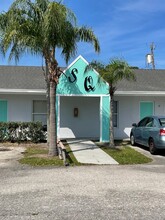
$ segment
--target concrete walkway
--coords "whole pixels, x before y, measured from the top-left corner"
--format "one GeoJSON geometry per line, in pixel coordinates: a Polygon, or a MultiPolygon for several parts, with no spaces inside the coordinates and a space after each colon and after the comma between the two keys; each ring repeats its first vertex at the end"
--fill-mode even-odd
{"type": "Polygon", "coordinates": [[[67,142],[69,145],[72,151],[78,162],[88,164],[118,164],[118,162],[116,161],[102,150],[91,141],[87,140],[67,140],[67,142]]]}

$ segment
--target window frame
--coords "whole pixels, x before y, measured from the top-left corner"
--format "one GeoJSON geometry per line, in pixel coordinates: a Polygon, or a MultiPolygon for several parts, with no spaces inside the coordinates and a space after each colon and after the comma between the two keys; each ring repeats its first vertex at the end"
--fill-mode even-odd
{"type": "Polygon", "coordinates": [[[137,127],[145,127],[149,119],[149,117],[146,117],[144,118],[139,122],[137,127]]]}
{"type": "MultiPolygon", "coordinates": [[[[35,122],[34,117],[35,116],[42,116],[43,115],[44,117],[45,115],[47,119],[47,102],[46,100],[32,100],[32,121],[35,122]],[[34,112],[34,103],[37,102],[45,102],[46,104],[46,113],[44,112],[34,112]]],[[[41,125],[47,125],[47,120],[46,118],[46,124],[42,122],[44,121],[45,121],[45,120],[39,121],[43,124],[41,125]]]]}
{"type": "Polygon", "coordinates": [[[114,128],[118,128],[118,124],[120,124],[118,122],[119,121],[119,101],[117,101],[115,100],[113,101],[113,126],[114,128]],[[116,103],[116,112],[114,112],[114,103],[116,103]],[[114,125],[114,117],[116,119],[116,124],[114,125]],[[115,116],[115,117],[114,116],[115,116]]]}

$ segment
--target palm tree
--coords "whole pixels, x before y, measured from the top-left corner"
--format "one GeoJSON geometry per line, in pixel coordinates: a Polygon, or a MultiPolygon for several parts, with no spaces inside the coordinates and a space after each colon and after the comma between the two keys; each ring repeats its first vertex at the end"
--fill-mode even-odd
{"type": "Polygon", "coordinates": [[[114,95],[117,88],[117,83],[123,79],[130,80],[135,80],[135,76],[132,70],[129,66],[127,62],[121,59],[113,59],[106,65],[103,64],[103,63],[96,61],[91,62],[87,67],[85,71],[86,72],[91,69],[91,68],[96,70],[99,74],[100,76],[98,80],[99,82],[103,80],[103,81],[107,82],[109,86],[110,104],[110,125],[109,130],[110,138],[109,136],[110,141],[109,143],[109,147],[113,148],[115,147],[114,140],[113,118],[113,111],[114,95]]]}
{"type": "Polygon", "coordinates": [[[75,55],[77,50],[77,43],[81,41],[90,43],[93,45],[96,52],[100,51],[99,43],[93,31],[85,26],[77,27],[76,22],[76,18],[73,12],[60,3],[48,0],[37,0],[33,1],[29,0],[15,0],[8,12],[1,14],[0,19],[0,25],[1,39],[0,43],[2,51],[5,53],[10,50],[9,60],[14,57],[16,61],[19,61],[20,56],[24,53],[28,52],[42,56],[45,62],[44,74],[47,88],[48,112],[48,120],[49,146],[49,155],[52,156],[57,155],[57,146],[56,117],[56,110],[55,106],[56,102],[56,90],[59,80],[59,78],[62,72],[58,65],[56,58],[57,47],[61,49],[61,54],[68,64],[69,59],[75,55]]]}

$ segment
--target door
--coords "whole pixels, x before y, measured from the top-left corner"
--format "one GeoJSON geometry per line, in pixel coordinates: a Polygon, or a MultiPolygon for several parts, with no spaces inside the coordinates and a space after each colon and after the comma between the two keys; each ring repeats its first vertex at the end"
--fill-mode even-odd
{"type": "Polygon", "coordinates": [[[141,139],[142,137],[142,143],[144,146],[148,146],[148,142],[150,135],[151,131],[153,130],[154,120],[152,117],[149,117],[147,121],[146,122],[146,123],[143,128],[142,130],[142,134],[141,139]]]}
{"type": "Polygon", "coordinates": [[[140,102],[140,119],[142,119],[147,116],[152,116],[154,112],[154,103],[152,102],[140,102]]]}
{"type": "Polygon", "coordinates": [[[138,124],[135,130],[135,138],[137,143],[142,144],[143,144],[143,140],[144,142],[143,137],[143,132],[144,128],[146,125],[148,121],[148,117],[147,117],[143,119],[138,123],[138,124]]]}
{"type": "Polygon", "coordinates": [[[7,101],[5,100],[0,100],[0,122],[7,122],[7,101]]]}
{"type": "Polygon", "coordinates": [[[160,130],[159,125],[157,120],[151,117],[150,117],[146,125],[143,130],[143,145],[148,146],[148,142],[150,137],[151,137],[155,140],[153,141],[160,141],[158,140],[159,138],[159,132],[160,130]]]}

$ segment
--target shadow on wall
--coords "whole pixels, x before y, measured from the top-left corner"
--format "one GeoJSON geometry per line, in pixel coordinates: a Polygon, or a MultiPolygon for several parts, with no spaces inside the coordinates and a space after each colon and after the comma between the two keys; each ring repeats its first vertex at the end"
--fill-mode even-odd
{"type": "Polygon", "coordinates": [[[123,139],[128,139],[130,136],[131,128],[133,127],[129,126],[131,127],[123,127],[120,125],[119,124],[117,128],[114,128],[114,135],[116,140],[123,139]]]}
{"type": "Polygon", "coordinates": [[[71,78],[66,75],[63,74],[61,78],[60,79],[59,85],[58,85],[57,89],[57,93],[60,94],[70,95],[71,94],[82,94],[82,92],[79,88],[77,84],[77,79],[73,80],[71,80],[71,78]]]}

